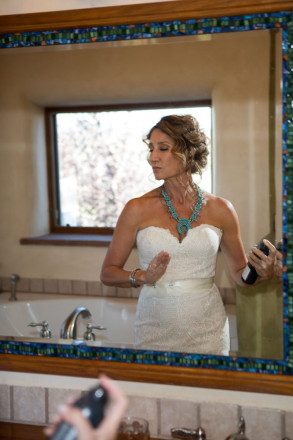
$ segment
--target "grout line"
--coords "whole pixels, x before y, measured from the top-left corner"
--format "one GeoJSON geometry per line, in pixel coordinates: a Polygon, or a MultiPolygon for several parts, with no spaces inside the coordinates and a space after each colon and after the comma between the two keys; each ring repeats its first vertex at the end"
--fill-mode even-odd
{"type": "Polygon", "coordinates": [[[49,392],[48,388],[45,388],[45,422],[47,426],[49,423],[49,392]]]}
{"type": "Polygon", "coordinates": [[[157,435],[160,436],[161,434],[161,399],[157,399],[157,435]]]}
{"type": "Polygon", "coordinates": [[[11,386],[9,387],[10,397],[10,420],[14,420],[14,397],[13,388],[15,387],[11,386]]]}

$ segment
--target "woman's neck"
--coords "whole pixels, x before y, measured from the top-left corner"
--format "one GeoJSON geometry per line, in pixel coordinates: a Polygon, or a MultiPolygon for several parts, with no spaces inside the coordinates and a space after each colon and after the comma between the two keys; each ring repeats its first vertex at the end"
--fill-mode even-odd
{"type": "Polygon", "coordinates": [[[164,182],[164,186],[165,190],[171,198],[179,203],[185,203],[189,198],[189,201],[193,200],[195,191],[195,186],[192,180],[191,176],[185,175],[174,179],[166,179],[164,182]]]}

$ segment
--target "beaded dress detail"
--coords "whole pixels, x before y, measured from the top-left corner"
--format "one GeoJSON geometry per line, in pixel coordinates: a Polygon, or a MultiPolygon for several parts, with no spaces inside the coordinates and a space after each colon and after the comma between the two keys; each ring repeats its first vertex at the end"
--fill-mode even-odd
{"type": "Polygon", "coordinates": [[[163,250],[167,251],[171,257],[169,264],[165,273],[154,286],[143,285],[138,302],[134,329],[135,335],[135,344],[136,348],[170,351],[210,354],[228,355],[230,346],[229,329],[228,321],[220,294],[213,280],[222,231],[216,227],[204,223],[194,228],[188,230],[186,235],[181,242],[167,229],[151,226],[139,231],[137,235],[137,244],[140,260],[140,267],[145,270],[154,256],[163,250]]]}

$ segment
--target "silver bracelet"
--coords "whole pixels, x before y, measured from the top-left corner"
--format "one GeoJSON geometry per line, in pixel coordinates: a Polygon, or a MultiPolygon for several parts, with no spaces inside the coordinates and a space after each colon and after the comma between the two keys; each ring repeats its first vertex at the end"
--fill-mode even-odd
{"type": "Polygon", "coordinates": [[[138,268],[134,270],[133,270],[130,275],[129,279],[132,287],[136,288],[139,287],[136,283],[136,281],[135,276],[138,271],[142,269],[138,268]]]}

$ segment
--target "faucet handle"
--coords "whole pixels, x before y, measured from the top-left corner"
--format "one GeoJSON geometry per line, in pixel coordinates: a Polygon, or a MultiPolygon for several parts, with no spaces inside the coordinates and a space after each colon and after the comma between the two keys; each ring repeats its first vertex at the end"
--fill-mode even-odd
{"type": "Polygon", "coordinates": [[[91,323],[88,323],[87,325],[86,332],[84,334],[84,339],[87,340],[95,340],[95,332],[94,334],[93,329],[102,330],[106,330],[106,327],[102,326],[99,325],[95,326],[91,323]]]}
{"type": "Polygon", "coordinates": [[[195,430],[191,430],[186,428],[172,428],[171,430],[171,434],[173,438],[177,438],[183,440],[191,439],[196,440],[206,440],[206,435],[204,429],[200,427],[195,430]]]}
{"type": "Polygon", "coordinates": [[[51,338],[51,331],[49,328],[49,326],[48,321],[43,321],[40,323],[33,323],[33,322],[27,325],[33,327],[38,327],[38,326],[42,327],[40,332],[40,336],[43,338],[51,338]]]}
{"type": "Polygon", "coordinates": [[[227,440],[250,440],[246,437],[245,432],[245,421],[243,417],[241,416],[239,420],[239,423],[238,428],[239,428],[238,432],[230,435],[225,439],[227,440]]]}

